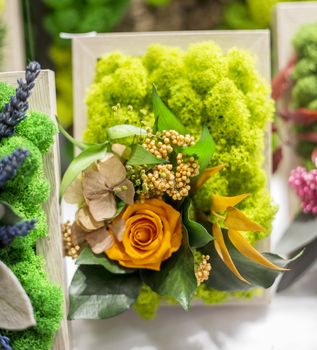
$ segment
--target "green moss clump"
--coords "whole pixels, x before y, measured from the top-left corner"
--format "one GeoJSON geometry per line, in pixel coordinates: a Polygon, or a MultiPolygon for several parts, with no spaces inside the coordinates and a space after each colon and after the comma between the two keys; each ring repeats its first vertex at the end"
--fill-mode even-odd
{"type": "Polygon", "coordinates": [[[161,297],[156,293],[152,291],[150,287],[144,284],[143,284],[139,295],[134,305],[133,306],[133,310],[143,318],[146,319],[152,319],[156,317],[156,313],[160,305],[161,299],[161,297]]]}
{"type": "MultiPolygon", "coordinates": [[[[11,345],[16,350],[25,350],[34,349],[45,350],[51,349],[55,334],[59,327],[62,317],[63,295],[61,289],[50,281],[45,271],[45,263],[43,258],[36,255],[36,242],[47,235],[47,224],[46,215],[42,206],[49,196],[50,186],[44,175],[42,155],[48,151],[53,142],[53,137],[57,131],[52,121],[46,116],[40,113],[32,112],[27,117],[16,129],[16,135],[8,138],[2,138],[0,142],[0,158],[19,148],[25,148],[30,154],[26,159],[14,178],[8,181],[0,193],[0,199],[4,200],[10,204],[17,213],[24,219],[36,219],[36,226],[26,237],[17,237],[10,246],[0,250],[0,260],[9,266],[20,281],[30,298],[35,314],[36,326],[24,331],[15,332],[2,330],[0,332],[9,336],[11,345]]],[[[3,106],[9,99],[14,90],[5,84],[0,84],[0,105],[3,106]]]]}
{"type": "MultiPolygon", "coordinates": [[[[294,84],[292,91],[292,109],[304,108],[316,111],[317,109],[317,29],[317,23],[311,23],[305,25],[298,30],[293,39],[293,45],[298,58],[292,76],[294,84]]],[[[311,155],[315,147],[315,143],[308,141],[303,141],[299,140],[297,144],[297,150],[299,154],[304,160],[308,168],[314,168],[313,162],[311,162],[311,155]]],[[[309,125],[301,125],[296,127],[296,130],[303,133],[312,132],[317,130],[317,122],[309,125]]]]}
{"type": "Polygon", "coordinates": [[[10,101],[10,97],[14,95],[15,93],[15,89],[11,86],[3,82],[0,82],[0,110],[2,110],[5,105],[6,104],[10,101]]]}
{"type": "Polygon", "coordinates": [[[17,191],[21,188],[26,186],[29,182],[32,176],[38,171],[42,168],[43,164],[42,160],[42,156],[39,150],[32,142],[27,139],[23,137],[17,136],[13,136],[8,138],[2,138],[0,141],[0,158],[1,158],[11,153],[18,148],[23,148],[29,151],[30,155],[27,157],[18,171],[16,176],[8,181],[6,184],[6,188],[11,188],[17,190],[17,191]]]}
{"type": "Polygon", "coordinates": [[[52,122],[50,118],[46,115],[42,113],[37,112],[33,112],[28,115],[28,117],[24,120],[17,126],[16,131],[17,135],[23,136],[33,143],[40,151],[43,154],[47,153],[53,143],[54,139],[53,139],[57,132],[57,128],[52,122]]]}
{"type": "MultiPolygon", "coordinates": [[[[246,51],[233,49],[226,54],[213,41],[191,45],[186,52],[179,49],[158,45],[150,45],[143,57],[133,57],[115,53],[104,56],[97,63],[95,80],[89,91],[87,98],[88,116],[88,126],[84,135],[86,141],[92,143],[104,141],[107,127],[126,122],[137,125],[152,126],[154,121],[152,112],[151,93],[151,84],[154,82],[162,99],[193,135],[198,136],[203,124],[207,125],[216,143],[216,150],[209,166],[225,164],[225,169],[207,181],[194,198],[195,206],[209,215],[211,194],[232,195],[251,193],[250,198],[242,203],[240,208],[266,228],[266,233],[246,233],[248,239],[253,242],[270,234],[272,220],[276,210],[270,198],[263,169],[264,155],[264,137],[268,121],[272,120],[274,109],[274,103],[269,97],[270,87],[256,71],[254,57],[246,51]]],[[[147,300],[154,300],[153,292],[143,290],[136,306],[138,312],[153,314],[153,310],[147,311],[147,300]]],[[[208,299],[220,300],[231,294],[210,292],[208,299]]],[[[157,300],[152,303],[157,305],[157,300]]]]}

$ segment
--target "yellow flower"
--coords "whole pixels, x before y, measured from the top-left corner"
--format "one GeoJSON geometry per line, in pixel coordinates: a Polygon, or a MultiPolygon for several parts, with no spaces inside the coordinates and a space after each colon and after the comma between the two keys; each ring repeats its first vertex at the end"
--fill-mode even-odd
{"type": "Polygon", "coordinates": [[[106,251],[107,256],[111,259],[126,267],[159,270],[162,262],[167,259],[176,251],[180,248],[182,240],[182,226],[179,212],[163,201],[158,199],[151,199],[141,203],[137,203],[128,206],[120,216],[114,220],[113,224],[109,227],[114,237],[114,242],[111,248],[106,251]]]}
{"type": "Polygon", "coordinates": [[[216,195],[212,195],[212,199],[211,212],[215,219],[212,228],[214,239],[214,245],[217,252],[220,257],[226,265],[235,275],[238,278],[245,283],[250,284],[239,272],[234,263],[226,246],[220,224],[223,222],[223,226],[228,230],[228,237],[236,249],[243,255],[251,260],[268,268],[271,269],[283,271],[287,270],[272,263],[262,255],[243,237],[239,231],[264,231],[264,228],[251,220],[247,217],[238,209],[233,207],[250,195],[248,194],[243,194],[232,197],[228,197],[216,195]],[[220,213],[225,212],[224,218],[220,213]]]}

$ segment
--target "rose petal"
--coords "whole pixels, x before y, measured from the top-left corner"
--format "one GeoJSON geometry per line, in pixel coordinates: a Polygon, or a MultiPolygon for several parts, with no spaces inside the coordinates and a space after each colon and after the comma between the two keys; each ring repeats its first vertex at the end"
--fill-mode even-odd
{"type": "Polygon", "coordinates": [[[113,156],[101,161],[97,164],[99,172],[103,177],[105,181],[105,183],[109,188],[113,188],[117,186],[126,179],[126,170],[119,158],[113,155],[113,156]]]}
{"type": "Polygon", "coordinates": [[[115,195],[126,203],[129,204],[133,204],[134,200],[135,190],[133,184],[130,180],[126,179],[119,185],[120,186],[114,188],[114,191],[115,195]],[[121,189],[125,186],[128,188],[125,190],[121,189]]]}
{"type": "Polygon", "coordinates": [[[114,241],[113,237],[108,231],[105,227],[102,228],[87,234],[86,236],[86,240],[92,249],[92,250],[95,254],[99,254],[112,247],[114,241]]]}
{"type": "Polygon", "coordinates": [[[83,202],[84,201],[82,187],[82,182],[81,177],[77,177],[66,189],[65,193],[64,194],[64,199],[67,203],[72,204],[79,204],[83,202]]]}
{"type": "Polygon", "coordinates": [[[76,212],[76,221],[79,226],[85,231],[87,232],[95,230],[103,226],[104,226],[104,222],[101,220],[95,220],[94,218],[91,214],[87,206],[85,206],[81,208],[76,212]]]}
{"type": "Polygon", "coordinates": [[[101,195],[94,197],[96,198],[87,202],[87,203],[89,207],[89,210],[91,214],[96,221],[103,221],[111,218],[115,215],[116,211],[116,203],[115,198],[112,192],[108,191],[101,195]]]}
{"type": "Polygon", "coordinates": [[[82,183],[83,193],[86,200],[92,200],[98,197],[106,191],[105,179],[104,178],[98,171],[90,170],[92,171],[87,171],[83,172],[83,178],[82,183]]]}
{"type": "Polygon", "coordinates": [[[85,240],[85,236],[86,238],[87,231],[83,230],[76,222],[74,222],[71,227],[71,239],[73,244],[76,245],[81,245],[85,240]]]}
{"type": "Polygon", "coordinates": [[[124,232],[125,232],[126,224],[125,220],[121,217],[121,218],[114,220],[109,226],[109,227],[113,233],[116,237],[118,241],[122,241],[124,232]]]}

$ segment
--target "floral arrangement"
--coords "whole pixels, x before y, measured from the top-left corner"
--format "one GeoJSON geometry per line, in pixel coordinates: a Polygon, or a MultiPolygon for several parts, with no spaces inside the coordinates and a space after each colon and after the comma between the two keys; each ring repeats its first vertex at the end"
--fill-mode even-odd
{"type": "Polygon", "coordinates": [[[98,60],[96,78],[87,98],[89,119],[84,143],[68,137],[82,151],[73,161],[64,176],[61,187],[65,200],[78,206],[74,222],[63,225],[66,254],[72,256],[79,266],[73,278],[70,289],[70,318],[108,318],[132,307],[144,317],[152,318],[160,301],[177,302],[187,311],[193,298],[214,302],[224,300],[227,295],[248,295],[256,287],[269,288],[280,272],[285,270],[286,261],[273,254],[260,254],[251,243],[266,235],[274,210],[267,200],[261,167],[262,159],[250,159],[249,152],[262,152],[264,130],[267,118],[271,111],[271,103],[266,94],[268,88],[257,74],[249,54],[233,49],[226,57],[214,43],[204,43],[191,46],[188,53],[172,48],[157,45],[150,47],[144,57],[131,57],[115,53],[98,60]],[[261,101],[266,113],[261,120],[252,119],[258,111],[251,102],[251,96],[261,101]],[[251,127],[254,134],[258,131],[257,143],[252,141],[253,150],[249,146],[251,127]],[[238,144],[242,144],[239,161],[233,155],[238,144]],[[257,201],[261,196],[262,206],[255,215],[253,210],[257,201]],[[155,86],[148,92],[148,80],[154,81],[160,94],[155,86]],[[252,193],[236,192],[253,185],[252,193]],[[146,126],[139,126],[141,118],[146,126]],[[250,170],[248,181],[243,181],[250,170]],[[266,214],[262,204],[266,201],[266,214]],[[255,216],[262,220],[256,223],[255,216]],[[197,112],[194,107],[201,105],[197,112]]]}
{"type": "Polygon", "coordinates": [[[41,204],[48,199],[50,191],[49,184],[44,175],[42,158],[49,150],[53,142],[57,129],[50,119],[46,115],[36,112],[28,112],[28,99],[40,70],[39,63],[31,62],[26,69],[25,79],[18,79],[18,86],[16,90],[5,83],[0,83],[0,303],[1,307],[0,324],[0,348],[8,350],[44,349],[51,349],[55,334],[59,327],[62,317],[62,307],[63,297],[61,289],[50,282],[46,273],[43,258],[36,254],[35,247],[37,240],[47,235],[46,216],[41,204]]]}
{"type": "Polygon", "coordinates": [[[273,95],[279,102],[279,114],[282,119],[294,126],[295,136],[292,140],[286,141],[295,148],[303,163],[291,171],[289,179],[289,184],[296,192],[299,198],[301,205],[301,211],[291,224],[283,237],[283,241],[287,242],[294,239],[294,230],[298,230],[300,224],[300,229],[302,233],[301,237],[296,238],[297,243],[296,247],[290,244],[293,248],[289,255],[295,255],[299,249],[306,248],[305,256],[293,263],[293,267],[292,272],[288,277],[281,281],[281,290],[290,285],[292,281],[298,278],[316,259],[315,249],[309,250],[309,245],[313,245],[317,238],[312,224],[315,222],[317,213],[317,193],[316,188],[317,172],[316,168],[317,164],[317,95],[316,91],[317,83],[317,79],[316,75],[317,71],[317,23],[309,23],[300,28],[295,35],[293,39],[294,54],[285,68],[280,71],[273,81],[273,95]]]}

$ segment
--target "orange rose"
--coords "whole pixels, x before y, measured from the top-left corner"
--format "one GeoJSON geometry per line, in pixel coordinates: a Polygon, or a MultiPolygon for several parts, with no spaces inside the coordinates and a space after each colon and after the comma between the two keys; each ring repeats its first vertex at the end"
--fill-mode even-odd
{"type": "Polygon", "coordinates": [[[110,228],[114,238],[114,243],[110,249],[106,250],[106,254],[110,259],[118,261],[122,266],[133,268],[143,268],[155,270],[159,270],[161,262],[169,258],[173,252],[177,251],[180,247],[182,239],[182,226],[180,218],[180,213],[160,199],[151,199],[141,203],[137,203],[130,205],[124,210],[123,214],[114,221],[110,228]]]}

